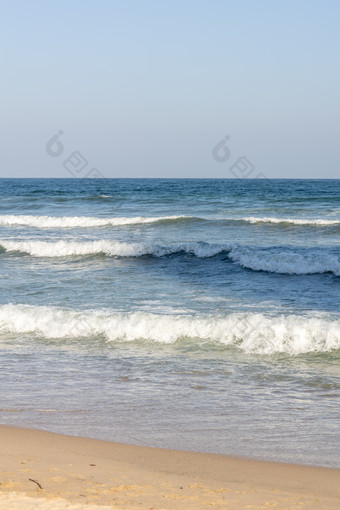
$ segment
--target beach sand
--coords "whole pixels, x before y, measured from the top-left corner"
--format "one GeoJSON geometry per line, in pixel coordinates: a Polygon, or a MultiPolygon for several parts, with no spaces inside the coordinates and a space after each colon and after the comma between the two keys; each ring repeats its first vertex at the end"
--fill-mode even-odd
{"type": "Polygon", "coordinates": [[[97,440],[61,435],[43,431],[0,426],[1,441],[0,509],[13,510],[45,509],[52,510],[67,509],[71,510],[103,508],[156,510],[169,509],[264,509],[273,508],[277,510],[306,509],[331,510],[340,508],[340,470],[260,461],[236,458],[220,455],[177,451],[120,444],[97,440]]]}

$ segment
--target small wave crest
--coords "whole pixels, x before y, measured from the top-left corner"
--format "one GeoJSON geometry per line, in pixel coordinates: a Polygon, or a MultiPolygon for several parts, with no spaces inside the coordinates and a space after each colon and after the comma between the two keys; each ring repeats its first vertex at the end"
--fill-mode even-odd
{"type": "Polygon", "coordinates": [[[172,246],[162,246],[152,243],[130,243],[106,240],[82,242],[72,241],[71,242],[65,241],[50,242],[40,241],[12,241],[0,240],[0,247],[9,252],[19,252],[28,254],[35,257],[58,257],[81,256],[101,254],[111,257],[138,257],[147,255],[156,257],[160,257],[177,253],[183,252],[194,255],[201,258],[210,257],[231,248],[230,245],[209,244],[204,242],[184,243],[172,246]]]}
{"type": "Polygon", "coordinates": [[[252,224],[266,223],[271,224],[285,224],[298,225],[325,226],[340,225],[340,220],[313,219],[303,219],[287,218],[265,217],[245,217],[240,219],[241,221],[248,222],[252,224]]]}
{"type": "Polygon", "coordinates": [[[340,255],[326,249],[300,248],[293,248],[277,246],[268,248],[242,246],[235,244],[218,244],[203,242],[196,242],[176,244],[169,246],[163,246],[153,243],[131,243],[107,240],[91,241],[59,241],[55,242],[37,241],[14,241],[0,240],[0,251],[25,253],[34,257],[53,258],[79,256],[102,255],[109,257],[138,257],[145,256],[160,257],[182,253],[200,258],[209,258],[224,253],[229,260],[242,267],[256,271],[262,271],[281,274],[302,275],[325,273],[331,273],[340,277],[340,255]]]}
{"type": "Polygon", "coordinates": [[[137,225],[159,223],[174,223],[186,221],[189,222],[209,222],[207,221],[226,223],[271,224],[279,225],[314,226],[333,226],[340,225],[340,220],[312,219],[279,218],[273,217],[241,217],[237,218],[229,217],[222,218],[210,217],[202,217],[182,215],[151,217],[144,217],[140,216],[134,217],[104,217],[104,218],[85,216],[65,216],[61,217],[51,216],[17,215],[0,215],[0,225],[7,226],[25,226],[44,229],[48,228],[52,229],[56,228],[60,229],[67,228],[93,228],[100,227],[137,225]]]}
{"type": "Polygon", "coordinates": [[[48,339],[83,339],[101,336],[108,342],[120,342],[143,341],[165,344],[191,340],[197,344],[201,341],[213,343],[236,348],[248,353],[265,354],[285,353],[291,355],[313,352],[326,352],[340,349],[340,320],[335,320],[328,317],[314,317],[292,315],[268,316],[258,313],[201,316],[177,315],[163,315],[143,312],[115,313],[110,310],[91,310],[82,312],[51,307],[7,304],[0,306],[0,334],[29,334],[48,339]]]}
{"type": "Polygon", "coordinates": [[[0,225],[7,226],[26,226],[38,228],[89,228],[111,226],[121,226],[143,224],[147,224],[167,222],[174,222],[192,218],[185,216],[172,216],[150,217],[124,217],[102,218],[82,216],[66,216],[62,217],[46,216],[14,215],[2,215],[0,218],[0,225]]]}
{"type": "Polygon", "coordinates": [[[325,250],[307,249],[297,249],[281,247],[267,248],[258,248],[242,246],[232,248],[228,256],[231,260],[245,268],[257,271],[265,271],[273,273],[301,275],[305,274],[332,273],[338,276],[340,275],[340,256],[325,250]]]}

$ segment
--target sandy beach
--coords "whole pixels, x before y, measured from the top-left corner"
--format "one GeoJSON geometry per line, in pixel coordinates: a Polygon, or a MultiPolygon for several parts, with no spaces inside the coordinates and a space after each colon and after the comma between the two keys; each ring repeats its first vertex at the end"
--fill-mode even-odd
{"type": "Polygon", "coordinates": [[[260,509],[264,508],[287,509],[338,509],[340,505],[340,470],[251,460],[211,454],[176,451],[120,444],[97,440],[61,435],[43,431],[1,426],[1,450],[0,509],[48,509],[53,510],[86,508],[90,509],[101,508],[159,510],[164,509],[200,509],[212,507],[218,509],[260,509]]]}

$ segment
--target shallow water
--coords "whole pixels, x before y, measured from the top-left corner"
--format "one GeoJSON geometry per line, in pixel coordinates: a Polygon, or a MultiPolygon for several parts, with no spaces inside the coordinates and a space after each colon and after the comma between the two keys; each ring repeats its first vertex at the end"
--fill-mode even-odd
{"type": "Polygon", "coordinates": [[[20,179],[0,181],[0,380],[3,389],[0,406],[0,423],[32,426],[54,431],[132,443],[221,453],[319,465],[340,467],[339,399],[340,393],[340,212],[340,181],[262,180],[202,180],[20,179]]]}

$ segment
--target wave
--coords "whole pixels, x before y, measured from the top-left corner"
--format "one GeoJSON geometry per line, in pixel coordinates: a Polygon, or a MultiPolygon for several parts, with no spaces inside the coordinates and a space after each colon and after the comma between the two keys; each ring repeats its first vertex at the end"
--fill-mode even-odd
{"type": "Polygon", "coordinates": [[[59,241],[55,242],[35,241],[12,241],[0,240],[0,249],[9,252],[16,252],[28,254],[35,257],[57,258],[62,257],[100,255],[111,257],[138,257],[145,256],[160,257],[182,253],[200,258],[210,258],[222,253],[231,261],[246,269],[282,274],[301,275],[324,273],[331,273],[340,277],[340,255],[323,249],[278,247],[266,248],[241,246],[234,244],[218,244],[202,242],[183,243],[171,246],[163,246],[152,243],[131,243],[107,240],[80,242],[82,241],[59,241]]]}
{"type": "Polygon", "coordinates": [[[28,254],[37,257],[60,257],[77,256],[96,255],[100,254],[112,257],[138,257],[147,255],[151,256],[158,257],[184,252],[201,258],[210,257],[227,250],[231,248],[230,245],[226,245],[203,243],[185,243],[168,247],[159,245],[152,243],[130,243],[115,241],[103,240],[99,241],[79,242],[73,241],[69,242],[65,241],[50,242],[40,241],[12,241],[0,240],[0,248],[8,252],[19,252],[28,254]]]}
{"type": "Polygon", "coordinates": [[[0,245],[5,251],[26,253],[35,257],[62,257],[96,255],[102,254],[111,257],[138,257],[147,255],[157,257],[181,253],[181,252],[201,258],[208,258],[225,252],[230,260],[245,268],[254,270],[285,274],[310,274],[330,272],[340,276],[340,256],[322,250],[282,248],[275,247],[271,248],[266,248],[239,246],[224,244],[213,244],[202,242],[184,243],[172,246],[162,246],[152,243],[130,243],[106,240],[85,242],[67,241],[48,242],[40,241],[9,241],[1,240],[0,245]]]}
{"type": "Polygon", "coordinates": [[[311,219],[301,219],[287,218],[265,217],[245,217],[240,219],[240,221],[248,222],[252,224],[262,223],[277,224],[282,224],[303,225],[329,226],[336,225],[340,225],[340,220],[311,219]]]}
{"type": "Polygon", "coordinates": [[[81,216],[66,216],[62,217],[48,216],[20,215],[0,215],[0,225],[7,226],[27,226],[37,228],[59,228],[90,228],[110,226],[121,226],[160,223],[175,223],[185,221],[199,221],[203,222],[208,221],[225,223],[230,224],[237,223],[260,224],[274,224],[278,225],[285,224],[305,226],[331,226],[340,225],[340,220],[308,219],[281,218],[271,217],[251,217],[229,218],[203,217],[180,215],[153,217],[112,217],[104,218],[81,216]]]}
{"type": "Polygon", "coordinates": [[[7,226],[28,226],[38,228],[86,228],[112,226],[119,226],[141,224],[148,224],[166,222],[174,222],[180,220],[190,219],[190,217],[182,216],[147,217],[124,217],[102,218],[81,216],[75,217],[66,216],[62,217],[44,216],[16,215],[2,215],[0,218],[0,225],[7,226]]]}
{"type": "Polygon", "coordinates": [[[264,354],[285,353],[292,355],[313,352],[327,352],[340,349],[340,320],[324,316],[315,318],[307,316],[283,315],[272,317],[258,313],[199,316],[181,315],[163,315],[143,312],[115,313],[110,310],[99,310],[77,311],[51,307],[7,304],[0,306],[0,334],[29,334],[48,339],[72,339],[102,337],[107,342],[120,342],[143,341],[166,344],[184,341],[193,341],[197,346],[201,343],[210,343],[237,348],[248,353],[264,354]]]}
{"type": "Polygon", "coordinates": [[[257,271],[264,271],[273,273],[299,275],[307,274],[330,273],[340,276],[340,255],[321,249],[295,249],[286,247],[260,248],[242,246],[233,248],[227,256],[234,262],[245,268],[257,271]]]}

